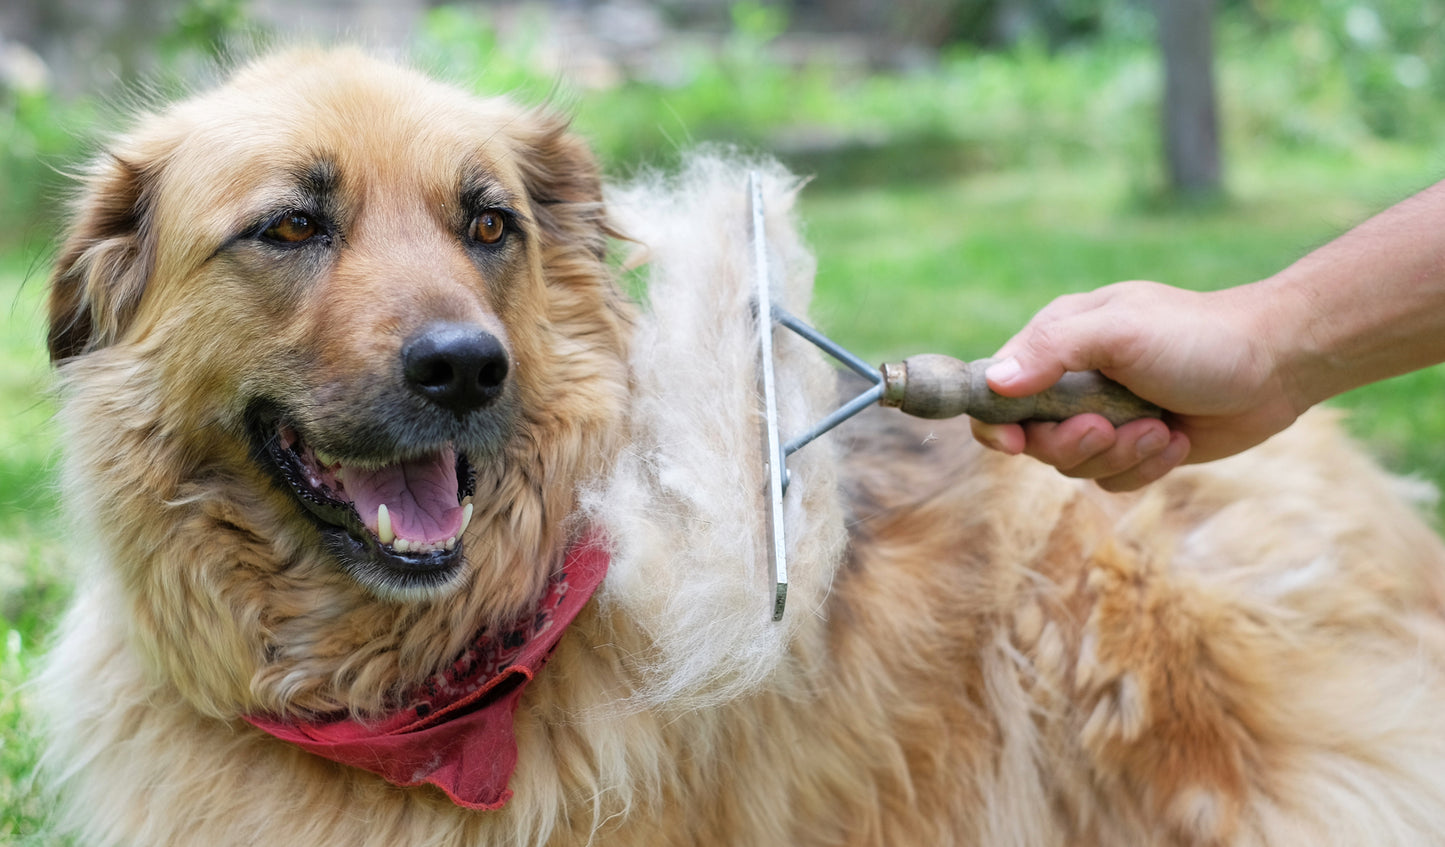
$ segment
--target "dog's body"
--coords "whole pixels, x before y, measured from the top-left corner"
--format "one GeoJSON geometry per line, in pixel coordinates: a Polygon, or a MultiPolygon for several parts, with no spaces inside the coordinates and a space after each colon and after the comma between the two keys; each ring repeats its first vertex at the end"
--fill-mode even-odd
{"type": "MultiPolygon", "coordinates": [[[[923,424],[880,410],[798,454],[792,523],[798,568],[785,622],[770,624],[760,550],[759,455],[728,440],[753,437],[751,415],[677,399],[718,373],[746,401],[752,361],[724,336],[749,324],[746,300],[652,322],[620,294],[608,262],[601,188],[587,152],[553,119],[463,94],[351,52],[282,54],[140,126],[92,173],[52,288],[51,353],[62,366],[66,491],[97,548],[45,675],[51,769],[66,800],[64,818],[88,845],[889,844],[1433,844],[1445,833],[1445,551],[1384,475],[1317,417],[1244,457],[1178,472],[1139,495],[1110,496],[1032,463],[977,450],[960,422],[923,424]],[[567,551],[601,533],[613,568],[522,694],[511,726],[518,758],[499,809],[467,810],[431,785],[402,786],[263,733],[257,716],[286,723],[345,713],[371,722],[462,654],[475,635],[529,615],[567,551]],[[670,331],[703,350],[691,373],[672,374],[670,331]],[[384,490],[411,498],[384,519],[371,502],[384,490]]],[[[638,238],[655,255],[702,256],[708,248],[665,230],[638,238]]],[[[815,362],[785,346],[809,403],[832,390],[815,362]]],[[[715,266],[737,277],[746,244],[723,241],[715,266]]],[[[710,203],[701,189],[672,198],[673,210],[710,203]]]]}

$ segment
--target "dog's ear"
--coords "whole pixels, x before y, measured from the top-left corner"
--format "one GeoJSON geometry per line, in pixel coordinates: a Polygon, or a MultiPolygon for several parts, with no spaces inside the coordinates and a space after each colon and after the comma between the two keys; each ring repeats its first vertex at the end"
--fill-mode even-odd
{"type": "Polygon", "coordinates": [[[49,311],[48,349],[54,365],[114,342],[127,326],[138,305],[153,264],[153,250],[148,247],[153,189],[158,168],[141,166],[116,154],[100,158],[84,181],[71,230],[62,248],[51,278],[48,307],[49,311]]]}
{"type": "Polygon", "coordinates": [[[544,237],[553,244],[571,244],[581,246],[600,259],[606,254],[608,231],[603,207],[600,170],[590,148],[569,130],[569,121],[563,116],[540,109],[532,112],[527,119],[512,125],[518,144],[521,172],[534,206],[544,237]]]}

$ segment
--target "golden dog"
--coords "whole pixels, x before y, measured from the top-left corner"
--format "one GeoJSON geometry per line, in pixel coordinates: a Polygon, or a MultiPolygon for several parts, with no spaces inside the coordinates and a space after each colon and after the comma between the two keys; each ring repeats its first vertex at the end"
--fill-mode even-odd
{"type": "MultiPolygon", "coordinates": [[[[798,570],[785,622],[769,623],[753,517],[730,518],[706,496],[757,512],[758,451],[729,442],[728,406],[675,398],[723,373],[746,401],[751,350],[712,337],[748,322],[747,308],[694,309],[681,325],[705,361],[661,361],[669,328],[622,295],[609,249],[614,229],[638,239],[657,261],[701,257],[718,232],[645,234],[713,201],[684,190],[647,212],[645,190],[608,201],[588,150],[549,114],[471,95],[346,50],[286,52],[244,68],[223,86],[145,118],[92,167],[51,284],[49,346],[60,373],[68,503],[92,548],[42,682],[50,738],[45,767],[64,802],[57,821],[87,845],[1145,845],[1433,844],[1445,837],[1445,551],[1389,479],[1316,416],[1245,457],[1178,472],[1139,495],[1111,496],[1030,462],[977,450],[960,423],[921,424],[881,410],[807,450],[792,527],[798,570]],[[697,426],[668,427],[663,406],[697,426]]],[[[748,256],[743,223],[717,250],[723,277],[748,256]]],[[[831,375],[812,376],[801,396],[832,392],[831,375]]]]}

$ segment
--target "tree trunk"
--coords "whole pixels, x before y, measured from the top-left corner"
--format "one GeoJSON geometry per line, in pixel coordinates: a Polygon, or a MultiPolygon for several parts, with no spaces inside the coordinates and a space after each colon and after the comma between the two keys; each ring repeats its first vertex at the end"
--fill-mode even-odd
{"type": "Polygon", "coordinates": [[[1160,45],[1164,65],[1163,140],[1170,185],[1175,192],[1196,195],[1217,191],[1221,186],[1221,164],[1213,64],[1212,23],[1214,0],[1156,0],[1160,45]]]}

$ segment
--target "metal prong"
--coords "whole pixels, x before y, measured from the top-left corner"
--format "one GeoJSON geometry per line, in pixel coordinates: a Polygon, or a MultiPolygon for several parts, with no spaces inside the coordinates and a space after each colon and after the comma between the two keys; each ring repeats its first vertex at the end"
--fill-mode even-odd
{"type": "Polygon", "coordinates": [[[884,392],[884,386],[880,383],[872,386],[835,410],[808,430],[787,442],[783,448],[784,457],[789,456],[818,437],[867,408],[877,405],[884,392]]]}
{"type": "Polygon", "coordinates": [[[774,320],[816,346],[872,383],[871,387],[841,406],[803,433],[793,438],[784,445],[783,452],[785,458],[833,428],[864,410],[878,403],[884,392],[884,381],[881,371],[781,307],[774,305],[772,309],[774,320]]]}
{"type": "Polygon", "coordinates": [[[749,174],[749,188],[752,216],[752,230],[754,253],[755,293],[764,407],[764,455],[767,459],[769,519],[768,523],[769,549],[774,581],[773,621],[781,620],[785,607],[787,591],[787,571],[783,500],[786,468],[778,430],[777,402],[773,361],[773,314],[761,179],[756,171],[749,174]]]}
{"type": "Polygon", "coordinates": [[[776,321],[824,351],[841,363],[846,365],[856,373],[875,384],[881,383],[883,379],[879,369],[856,355],[811,326],[776,304],[773,308],[773,316],[776,321]]]}

